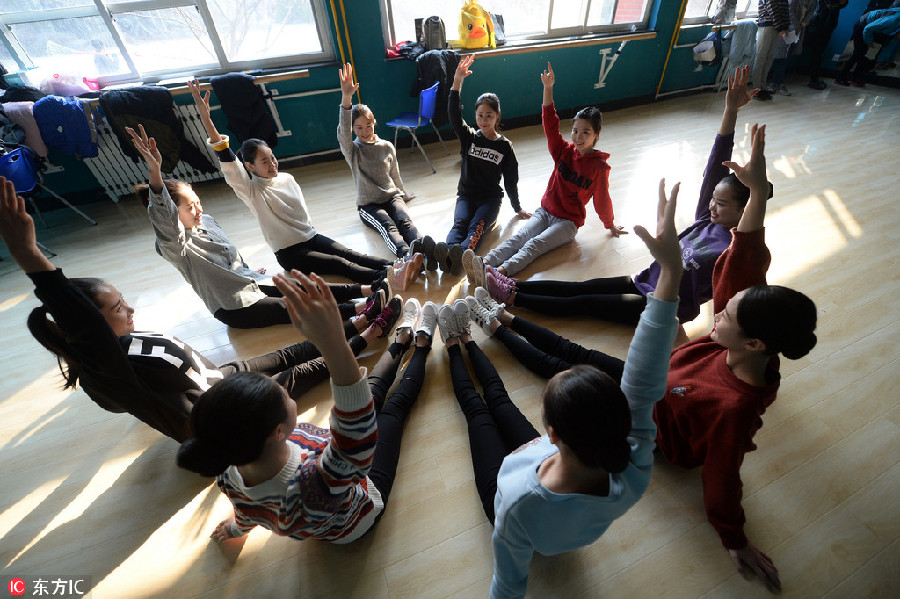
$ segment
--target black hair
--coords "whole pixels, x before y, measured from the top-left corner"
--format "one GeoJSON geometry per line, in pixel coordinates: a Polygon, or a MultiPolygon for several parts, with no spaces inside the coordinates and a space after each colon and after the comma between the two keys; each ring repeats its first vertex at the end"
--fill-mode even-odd
{"type": "Polygon", "coordinates": [[[578,111],[574,118],[575,120],[582,119],[590,121],[591,126],[595,133],[599,134],[602,128],[602,114],[600,110],[593,106],[589,106],[578,111]]]}
{"type": "Polygon", "coordinates": [[[608,375],[591,365],[577,365],[554,376],[548,383],[543,395],[543,411],[545,424],[552,427],[563,443],[573,451],[578,460],[588,467],[601,468],[610,473],[624,472],[630,457],[630,447],[627,437],[631,428],[631,413],[626,397],[617,383],[608,375]]]}
{"type": "MultiPolygon", "coordinates": [[[[745,207],[749,200],[750,196],[750,188],[743,184],[734,173],[730,173],[720,180],[719,184],[725,184],[730,187],[732,194],[732,198],[738,203],[741,208],[745,207]]],[[[774,188],[771,182],[769,182],[769,191],[767,199],[773,198],[774,188]]]]}
{"type": "Polygon", "coordinates": [[[245,162],[254,163],[261,147],[269,148],[268,144],[263,140],[256,138],[249,138],[243,142],[237,153],[237,158],[243,163],[245,162]]]}
{"type": "Polygon", "coordinates": [[[365,104],[356,104],[351,107],[351,124],[355,124],[356,120],[360,117],[370,118],[374,120],[374,114],[370,108],[365,104]]]}
{"type": "Polygon", "coordinates": [[[257,460],[262,453],[267,439],[276,427],[287,418],[283,390],[274,380],[262,374],[253,372],[237,372],[227,376],[202,394],[191,411],[191,423],[194,436],[182,443],[177,455],[178,466],[205,476],[216,476],[223,472],[231,465],[240,466],[257,460]]]}
{"type": "Polygon", "coordinates": [[[789,359],[798,359],[809,353],[816,344],[817,338],[814,332],[817,321],[817,313],[815,303],[803,293],[786,287],[775,285],[758,285],[748,289],[738,304],[736,317],[743,334],[752,339],[758,339],[764,343],[768,355],[782,354],[789,359]]]}
{"type": "Polygon", "coordinates": [[[501,129],[500,124],[500,120],[502,115],[499,98],[495,93],[487,92],[480,95],[475,102],[475,109],[476,111],[481,104],[485,104],[498,114],[497,121],[495,127],[495,131],[500,132],[501,129]]]}
{"type": "MultiPolygon", "coordinates": [[[[49,313],[46,307],[40,306],[32,310],[27,319],[27,327],[34,338],[44,347],[56,356],[59,369],[64,379],[63,389],[75,388],[82,369],[82,363],[77,359],[68,339],[69,335],[53,320],[49,318],[49,313]]],[[[98,278],[73,278],[68,281],[84,293],[94,304],[99,309],[104,308],[98,302],[97,297],[110,285],[105,281],[98,278]]]]}
{"type": "MultiPolygon", "coordinates": [[[[191,186],[187,183],[176,179],[164,178],[163,182],[169,194],[176,206],[181,204],[180,186],[191,186]]],[[[149,207],[149,185],[145,183],[134,185],[134,194],[144,207],[149,207]]]]}

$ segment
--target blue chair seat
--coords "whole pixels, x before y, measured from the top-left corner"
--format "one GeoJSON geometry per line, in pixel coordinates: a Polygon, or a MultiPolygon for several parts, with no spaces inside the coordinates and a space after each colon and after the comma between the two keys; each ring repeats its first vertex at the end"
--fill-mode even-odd
{"type": "MultiPolygon", "coordinates": [[[[416,131],[420,126],[431,124],[447,155],[449,155],[449,151],[443,141],[437,128],[432,121],[435,113],[437,92],[440,82],[435,82],[431,87],[420,91],[419,112],[403,112],[387,123],[387,126],[395,128],[394,146],[397,147],[398,132],[402,129],[410,134],[414,144],[418,147],[433,173],[437,172],[429,159],[417,137],[416,131]]],[[[409,149],[412,153],[413,143],[409,149]]]]}

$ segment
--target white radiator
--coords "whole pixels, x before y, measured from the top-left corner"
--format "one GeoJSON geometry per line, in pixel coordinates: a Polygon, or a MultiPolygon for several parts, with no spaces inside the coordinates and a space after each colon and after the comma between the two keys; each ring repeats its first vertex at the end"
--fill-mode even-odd
{"type": "MultiPolygon", "coordinates": [[[[84,161],[91,172],[102,186],[111,200],[117,203],[120,197],[132,194],[135,184],[147,183],[147,167],[144,161],[134,162],[123,150],[116,135],[105,119],[96,119],[98,126],[98,156],[84,161]]],[[[218,166],[218,161],[213,150],[206,143],[207,136],[195,106],[191,105],[175,105],[183,123],[185,138],[203,152],[214,166],[218,166]]],[[[221,172],[204,173],[179,160],[173,173],[164,173],[164,176],[171,177],[191,183],[221,179],[221,172]]]]}

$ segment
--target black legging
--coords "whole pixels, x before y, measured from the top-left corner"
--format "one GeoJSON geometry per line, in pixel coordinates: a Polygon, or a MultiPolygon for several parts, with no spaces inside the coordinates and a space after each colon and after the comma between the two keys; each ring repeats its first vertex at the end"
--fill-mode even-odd
{"type": "Polygon", "coordinates": [[[516,293],[513,306],[522,307],[536,312],[560,316],[585,316],[613,322],[636,326],[646,305],[646,297],[640,293],[630,276],[599,278],[582,281],[520,281],[516,283],[516,293]]]}
{"type": "MultiPolygon", "coordinates": [[[[245,360],[235,360],[218,367],[224,377],[235,372],[257,372],[268,375],[287,390],[291,398],[297,399],[316,385],[330,376],[329,371],[318,349],[308,340],[263,355],[245,360]]],[[[366,340],[359,336],[354,324],[349,322],[344,324],[344,333],[355,356],[368,346],[366,340]]]]}
{"type": "Polygon", "coordinates": [[[502,342],[516,359],[533,372],[544,378],[550,378],[560,372],[567,370],[576,364],[588,364],[597,367],[620,384],[624,366],[624,361],[607,354],[581,346],[566,339],[547,329],[516,316],[511,325],[512,330],[502,325],[494,332],[494,337],[502,342]]]}
{"type": "Polygon", "coordinates": [[[504,458],[521,445],[541,436],[538,432],[511,401],[496,370],[474,341],[469,341],[465,345],[476,376],[482,384],[484,400],[477,392],[463,360],[460,345],[455,345],[448,348],[451,378],[457,399],[466,418],[476,487],[485,513],[490,522],[494,523],[494,500],[497,488],[497,477],[504,458]]]}
{"type": "Polygon", "coordinates": [[[853,47],[853,53],[844,66],[840,75],[840,79],[857,83],[862,83],[866,71],[874,63],[866,57],[868,46],[863,37],[863,30],[868,23],[865,14],[854,24],[852,33],[853,47]],[[852,68],[854,73],[849,74],[852,68]]]}
{"type": "Polygon", "coordinates": [[[319,275],[334,274],[342,276],[361,284],[371,284],[384,275],[384,271],[392,262],[357,252],[324,235],[316,234],[312,239],[274,252],[278,263],[287,270],[296,269],[308,274],[314,272],[319,275]]]}
{"type": "MultiPolygon", "coordinates": [[[[290,318],[281,293],[274,285],[258,285],[259,289],[268,296],[253,304],[239,309],[227,310],[223,308],[217,309],[213,315],[216,319],[230,327],[243,329],[260,328],[281,324],[290,324],[290,318]]],[[[339,303],[339,309],[342,319],[346,320],[356,314],[355,305],[348,300],[362,297],[361,284],[329,284],[329,288],[339,303]]]]}
{"type": "Polygon", "coordinates": [[[368,476],[380,493],[385,507],[393,486],[400,454],[404,423],[417,398],[424,380],[426,359],[431,347],[416,347],[402,378],[393,394],[385,401],[386,394],[394,380],[403,355],[409,347],[395,342],[387,350],[373,369],[368,381],[376,407],[378,435],[372,463],[368,476]]]}

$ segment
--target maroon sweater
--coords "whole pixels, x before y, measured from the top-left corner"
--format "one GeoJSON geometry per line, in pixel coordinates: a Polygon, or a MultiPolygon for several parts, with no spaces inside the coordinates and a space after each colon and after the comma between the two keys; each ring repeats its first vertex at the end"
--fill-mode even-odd
{"type": "MultiPolygon", "coordinates": [[[[753,438],[762,425],[762,415],[775,398],[780,382],[778,357],[774,356],[768,365],[766,386],[754,386],[738,379],[726,364],[727,351],[707,335],[678,346],[672,353],[666,395],[655,407],[654,417],[658,426],[657,445],[668,462],[687,468],[701,466],[705,508],[709,521],[719,534],[723,545],[729,549],[741,549],[748,543],[743,531],[745,517],[741,504],[742,492],[740,469],[745,454],[756,449],[753,438]]],[[[733,231],[732,243],[716,262],[713,277],[714,312],[721,311],[729,299],[739,291],[758,284],[764,284],[771,256],[765,244],[764,229],[748,233],[733,231]]]]}
{"type": "Polygon", "coordinates": [[[584,225],[586,214],[585,205],[593,198],[594,208],[606,228],[611,229],[614,225],[614,217],[612,205],[608,190],[608,177],[610,168],[606,161],[609,157],[608,153],[596,151],[581,156],[573,144],[565,141],[560,133],[559,126],[560,121],[553,105],[543,106],[542,120],[550,154],[554,161],[554,168],[541,202],[542,208],[555,217],[573,221],[579,229],[584,225]]]}

